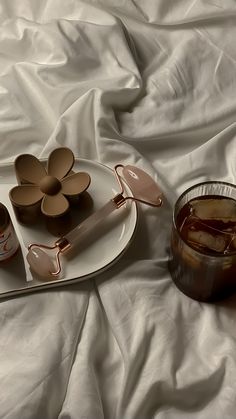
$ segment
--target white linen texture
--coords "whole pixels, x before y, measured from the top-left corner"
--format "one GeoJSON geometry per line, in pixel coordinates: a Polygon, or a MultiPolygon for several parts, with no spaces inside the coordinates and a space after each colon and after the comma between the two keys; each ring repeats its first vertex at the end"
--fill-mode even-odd
{"type": "Polygon", "coordinates": [[[234,419],[236,410],[235,384],[236,364],[236,296],[217,304],[198,303],[183,295],[173,284],[167,267],[169,242],[173,207],[178,196],[191,185],[206,180],[236,181],[236,46],[236,1],[170,0],[89,0],[81,2],[76,0],[0,0],[0,164],[11,163],[20,153],[31,153],[40,158],[46,158],[55,147],[66,146],[71,148],[76,157],[98,161],[111,167],[118,163],[137,165],[156,179],[164,194],[164,204],[161,209],[140,206],[137,230],[133,242],[119,261],[90,280],[70,286],[0,301],[0,419],[234,419]]]}

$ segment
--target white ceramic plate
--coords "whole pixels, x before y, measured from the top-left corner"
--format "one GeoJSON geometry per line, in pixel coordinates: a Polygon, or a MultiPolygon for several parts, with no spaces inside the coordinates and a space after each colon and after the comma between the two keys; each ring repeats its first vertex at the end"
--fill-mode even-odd
{"type": "MultiPolygon", "coordinates": [[[[62,276],[57,280],[46,282],[33,277],[29,269],[25,259],[28,245],[33,242],[48,244],[53,244],[57,238],[53,236],[42,226],[31,228],[20,225],[16,220],[9,200],[8,193],[11,188],[16,185],[15,175],[13,165],[0,166],[0,199],[8,208],[21,245],[21,252],[14,258],[6,264],[0,266],[0,298],[27,292],[31,292],[60,285],[65,285],[77,281],[84,280],[93,276],[100,271],[109,267],[112,263],[116,262],[126,249],[132,240],[135,231],[137,220],[137,208],[135,203],[130,203],[115,211],[94,230],[89,235],[83,244],[79,246],[78,253],[65,255],[62,259],[63,269],[62,276]]],[[[92,200],[87,209],[79,208],[81,221],[89,215],[101,207],[120,191],[116,180],[113,171],[108,167],[96,162],[83,159],[75,161],[74,169],[76,172],[85,171],[89,173],[91,177],[91,183],[87,191],[92,200]]],[[[128,187],[126,187],[126,194],[132,195],[128,187]]]]}

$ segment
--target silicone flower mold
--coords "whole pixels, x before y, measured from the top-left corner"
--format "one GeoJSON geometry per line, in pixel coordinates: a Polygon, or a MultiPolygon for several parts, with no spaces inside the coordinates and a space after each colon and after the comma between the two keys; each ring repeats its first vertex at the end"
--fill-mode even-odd
{"type": "Polygon", "coordinates": [[[34,156],[30,154],[23,154],[17,157],[15,161],[15,170],[19,185],[12,188],[9,193],[10,198],[13,206],[22,211],[27,210],[27,208],[36,209],[40,206],[41,211],[45,216],[52,217],[57,217],[63,215],[68,211],[70,205],[69,198],[77,196],[87,189],[91,180],[89,174],[84,172],[75,173],[71,172],[74,162],[74,155],[70,149],[62,147],[54,150],[49,157],[46,170],[43,164],[34,156]]]}

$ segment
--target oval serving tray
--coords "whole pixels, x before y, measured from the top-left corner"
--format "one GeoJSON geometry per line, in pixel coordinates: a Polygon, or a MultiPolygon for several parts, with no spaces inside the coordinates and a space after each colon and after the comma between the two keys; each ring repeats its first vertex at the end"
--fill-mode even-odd
{"type": "MultiPolygon", "coordinates": [[[[68,285],[73,283],[91,278],[117,261],[127,248],[133,237],[136,228],[137,220],[137,207],[135,203],[131,203],[116,211],[95,230],[76,251],[73,255],[63,256],[63,270],[61,278],[51,281],[44,281],[32,276],[25,258],[27,253],[27,248],[30,243],[34,242],[47,244],[51,244],[55,242],[56,238],[48,232],[44,226],[27,227],[19,224],[16,220],[8,195],[9,190],[17,184],[13,165],[2,165],[0,168],[0,192],[1,202],[5,204],[9,211],[17,234],[21,245],[21,250],[16,257],[7,263],[0,265],[0,298],[5,298],[10,296],[39,291],[49,288],[68,285]]],[[[78,220],[81,221],[93,212],[100,208],[110,199],[120,191],[112,169],[98,162],[82,159],[76,160],[73,168],[76,172],[80,171],[84,171],[89,173],[91,177],[91,183],[88,189],[88,198],[89,204],[86,209],[81,205],[78,212],[79,216],[78,220]]],[[[126,193],[132,195],[130,189],[126,185],[126,193]]]]}

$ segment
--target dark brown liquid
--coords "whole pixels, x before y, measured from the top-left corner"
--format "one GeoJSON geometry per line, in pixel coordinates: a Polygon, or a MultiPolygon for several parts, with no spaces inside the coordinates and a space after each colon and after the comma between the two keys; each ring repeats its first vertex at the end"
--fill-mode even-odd
{"type": "Polygon", "coordinates": [[[176,224],[177,230],[174,228],[172,232],[171,247],[170,271],[174,281],[179,288],[187,295],[197,300],[206,301],[221,299],[235,290],[236,282],[236,200],[219,196],[204,196],[190,200],[179,212],[176,219],[176,224]]]}
{"type": "Polygon", "coordinates": [[[177,217],[176,223],[181,236],[188,244],[196,250],[208,255],[231,254],[236,253],[236,201],[230,198],[208,196],[196,198],[188,202],[180,211],[177,217]]]}

